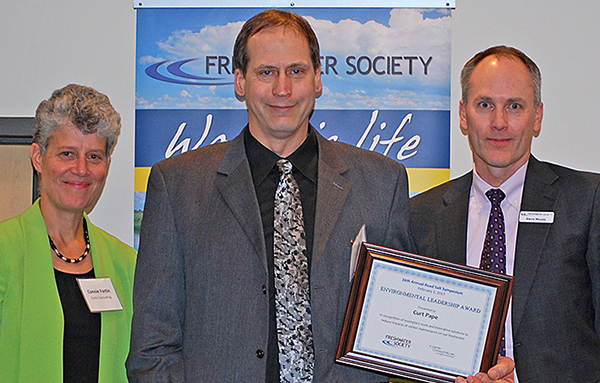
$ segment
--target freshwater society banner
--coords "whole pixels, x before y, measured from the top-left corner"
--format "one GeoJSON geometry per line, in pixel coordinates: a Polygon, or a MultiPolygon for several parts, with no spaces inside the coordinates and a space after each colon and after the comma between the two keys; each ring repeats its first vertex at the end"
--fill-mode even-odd
{"type": "MultiPolygon", "coordinates": [[[[442,9],[336,8],[294,8],[295,12],[305,17],[314,29],[320,41],[324,89],[310,122],[324,137],[383,154],[404,164],[408,169],[411,193],[417,193],[449,179],[451,22],[450,11],[442,9]]],[[[232,51],[235,38],[245,21],[263,9],[257,8],[139,8],[137,12],[135,185],[136,241],[150,167],[158,161],[204,146],[233,139],[248,122],[245,104],[236,99],[233,86],[232,51]]]]}

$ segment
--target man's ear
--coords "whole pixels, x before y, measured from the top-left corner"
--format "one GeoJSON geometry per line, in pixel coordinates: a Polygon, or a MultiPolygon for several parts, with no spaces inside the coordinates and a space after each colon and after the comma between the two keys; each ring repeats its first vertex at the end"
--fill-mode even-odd
{"type": "Polygon", "coordinates": [[[460,125],[461,132],[466,136],[468,132],[468,128],[466,112],[466,106],[463,100],[460,100],[459,105],[460,125]]]}
{"type": "Polygon", "coordinates": [[[536,109],[534,125],[534,137],[538,137],[541,131],[541,126],[543,115],[543,104],[541,101],[539,105],[536,109]]]}
{"type": "Polygon", "coordinates": [[[320,64],[316,71],[315,76],[315,88],[316,98],[318,98],[322,95],[323,91],[323,90],[321,66],[320,64]]]}
{"type": "Polygon", "coordinates": [[[240,69],[239,68],[235,70],[234,77],[234,86],[236,97],[239,101],[245,101],[245,93],[246,95],[245,86],[245,77],[240,69]]]}

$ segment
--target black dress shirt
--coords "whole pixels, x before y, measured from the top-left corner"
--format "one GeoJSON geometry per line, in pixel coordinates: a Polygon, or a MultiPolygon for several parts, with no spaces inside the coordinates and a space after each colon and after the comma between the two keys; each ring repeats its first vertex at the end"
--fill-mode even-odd
{"type": "MultiPolygon", "coordinates": [[[[256,140],[250,133],[247,126],[244,131],[245,148],[251,171],[262,220],[269,273],[269,337],[267,353],[267,366],[266,383],[279,382],[278,345],[276,327],[274,275],[273,244],[274,220],[274,198],[280,176],[276,164],[280,157],[256,140]]],[[[298,184],[303,211],[306,245],[306,250],[305,254],[308,260],[309,272],[309,279],[314,235],[314,227],[316,200],[318,161],[318,146],[316,134],[311,126],[309,129],[309,135],[302,145],[287,158],[293,165],[292,174],[298,184]]]]}

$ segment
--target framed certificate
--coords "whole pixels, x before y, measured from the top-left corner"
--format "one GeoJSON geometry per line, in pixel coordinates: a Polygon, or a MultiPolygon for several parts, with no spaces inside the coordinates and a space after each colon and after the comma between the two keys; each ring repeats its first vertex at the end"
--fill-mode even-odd
{"type": "Polygon", "coordinates": [[[486,371],[496,363],[512,288],[512,277],[408,253],[370,244],[363,242],[354,276],[348,306],[336,359],[340,363],[361,367],[394,376],[407,378],[423,382],[453,382],[457,376],[473,375],[481,371],[486,371]]]}

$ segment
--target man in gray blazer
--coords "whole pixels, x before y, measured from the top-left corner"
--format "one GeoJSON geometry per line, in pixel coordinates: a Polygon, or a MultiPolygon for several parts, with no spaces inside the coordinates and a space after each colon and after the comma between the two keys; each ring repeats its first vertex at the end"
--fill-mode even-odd
{"type": "MultiPolygon", "coordinates": [[[[310,283],[304,286],[310,297],[312,344],[314,355],[311,380],[315,382],[372,382],[388,380],[384,376],[334,363],[348,298],[351,243],[364,223],[370,241],[399,249],[411,249],[408,231],[408,193],[406,172],[403,166],[378,154],[324,139],[308,122],[316,100],[322,89],[318,42],[308,22],[293,13],[271,10],[253,17],[242,28],[234,47],[235,88],[237,96],[246,100],[249,123],[239,136],[229,142],[198,149],[158,163],[153,167],[148,185],[134,289],[134,313],[131,349],[127,365],[130,382],[280,382],[275,309],[273,236],[274,197],[279,178],[275,164],[282,157],[293,164],[293,177],[298,183],[303,212],[310,283]]],[[[504,360],[491,375],[500,376],[512,371],[512,361],[504,360]]]]}
{"type": "Polygon", "coordinates": [[[460,104],[460,123],[462,132],[467,135],[473,154],[474,170],[465,175],[412,198],[410,202],[410,229],[419,254],[437,257],[453,262],[479,266],[491,203],[484,194],[488,188],[499,188],[507,195],[500,205],[505,219],[506,273],[514,275],[512,306],[505,332],[507,356],[514,356],[516,376],[519,382],[599,382],[600,376],[600,175],[572,170],[561,166],[539,161],[531,155],[532,138],[540,133],[543,108],[541,101],[541,76],[536,64],[517,49],[500,46],[478,53],[464,67],[462,73],[462,100],[460,104]]]}

